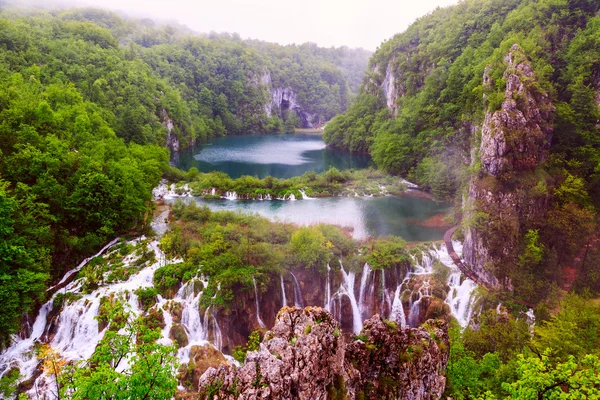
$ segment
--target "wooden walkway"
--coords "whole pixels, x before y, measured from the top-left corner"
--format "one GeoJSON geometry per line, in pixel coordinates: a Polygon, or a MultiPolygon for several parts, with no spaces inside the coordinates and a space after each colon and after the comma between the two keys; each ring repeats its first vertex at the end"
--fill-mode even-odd
{"type": "Polygon", "coordinates": [[[486,290],[490,290],[486,285],[479,281],[476,275],[470,269],[467,265],[463,263],[461,259],[455,251],[453,247],[452,241],[452,237],[458,226],[455,226],[446,231],[443,238],[447,248],[448,252],[454,263],[458,267],[462,274],[472,280],[480,286],[486,290]]]}

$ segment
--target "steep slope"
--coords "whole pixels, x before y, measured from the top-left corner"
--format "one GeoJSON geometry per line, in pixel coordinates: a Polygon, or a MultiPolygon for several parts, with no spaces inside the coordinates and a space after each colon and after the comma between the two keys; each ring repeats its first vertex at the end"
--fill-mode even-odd
{"type": "MultiPolygon", "coordinates": [[[[600,203],[598,166],[600,161],[598,88],[600,84],[600,21],[597,1],[465,0],[454,6],[437,10],[415,22],[408,30],[384,43],[371,58],[361,94],[346,113],[335,118],[325,128],[325,140],[331,146],[370,152],[379,167],[408,177],[439,197],[453,199],[463,207],[466,262],[481,272],[483,281],[492,286],[512,287],[520,299],[538,301],[544,297],[553,281],[560,279],[559,266],[576,256],[594,227],[595,209],[600,203]]],[[[600,288],[592,273],[587,273],[588,282],[581,282],[582,287],[600,288]]]]}

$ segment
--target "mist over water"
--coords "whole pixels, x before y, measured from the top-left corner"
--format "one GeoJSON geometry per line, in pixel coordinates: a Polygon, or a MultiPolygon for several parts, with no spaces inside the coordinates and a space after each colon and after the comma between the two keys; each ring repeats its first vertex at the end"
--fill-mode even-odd
{"type": "Polygon", "coordinates": [[[278,178],[288,178],[300,175],[309,171],[322,172],[332,167],[340,169],[365,168],[373,165],[369,156],[365,154],[355,154],[326,147],[321,135],[309,134],[274,134],[265,135],[232,136],[214,139],[203,145],[173,155],[172,162],[175,166],[184,170],[195,167],[201,172],[222,171],[235,178],[245,175],[255,176],[262,178],[269,175],[278,178]]]}

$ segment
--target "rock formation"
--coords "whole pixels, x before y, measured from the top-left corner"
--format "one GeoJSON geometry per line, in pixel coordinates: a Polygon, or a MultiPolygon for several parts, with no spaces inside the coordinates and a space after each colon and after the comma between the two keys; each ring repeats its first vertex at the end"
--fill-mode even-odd
{"type": "Polygon", "coordinates": [[[200,398],[241,399],[272,398],[283,399],[371,398],[410,399],[439,399],[444,389],[445,379],[442,374],[446,366],[448,355],[448,337],[444,323],[429,322],[424,329],[399,328],[395,323],[383,320],[377,315],[366,321],[363,333],[346,344],[338,323],[331,314],[319,307],[283,307],[277,316],[274,327],[265,334],[265,338],[258,351],[249,353],[245,363],[240,367],[228,365],[209,369],[202,375],[199,382],[200,398]]]}
{"type": "MultiPolygon", "coordinates": [[[[471,180],[468,195],[464,205],[464,257],[466,263],[478,277],[479,281],[490,287],[503,286],[510,289],[509,267],[516,264],[516,251],[521,237],[530,226],[535,225],[534,221],[544,215],[549,203],[547,175],[537,167],[546,160],[551,140],[554,108],[546,92],[539,87],[532,66],[519,46],[514,44],[504,59],[507,66],[503,76],[506,83],[503,102],[497,111],[490,110],[486,114],[481,133],[480,148],[473,153],[473,164],[480,160],[481,167],[479,174],[471,180]]],[[[484,83],[489,88],[493,83],[485,70],[484,83]]]]}

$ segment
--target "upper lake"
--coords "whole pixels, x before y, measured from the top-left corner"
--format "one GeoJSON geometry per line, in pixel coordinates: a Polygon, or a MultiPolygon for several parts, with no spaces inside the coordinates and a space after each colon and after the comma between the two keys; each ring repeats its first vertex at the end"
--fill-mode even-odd
{"type": "Polygon", "coordinates": [[[288,178],[300,175],[309,171],[321,172],[333,167],[340,169],[366,168],[373,165],[369,156],[365,154],[355,154],[326,147],[321,135],[296,133],[292,134],[229,136],[215,139],[191,149],[175,154],[172,158],[172,163],[180,169],[187,170],[192,167],[196,167],[201,172],[221,171],[226,173],[234,179],[244,175],[256,176],[260,178],[271,176],[278,178],[288,178]]]}

